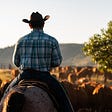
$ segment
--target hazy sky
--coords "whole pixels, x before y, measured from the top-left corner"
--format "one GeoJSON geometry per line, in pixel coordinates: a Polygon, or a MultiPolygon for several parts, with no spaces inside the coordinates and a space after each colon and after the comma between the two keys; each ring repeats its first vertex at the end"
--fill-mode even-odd
{"type": "Polygon", "coordinates": [[[0,48],[12,45],[14,45],[19,38],[25,35],[31,31],[31,30],[28,25],[22,22],[22,19],[26,18],[28,20],[32,12],[34,12],[39,11],[43,16],[44,17],[46,15],[50,15],[50,19],[46,22],[44,29],[44,32],[49,34],[55,37],[59,42],[60,43],[83,43],[87,41],[92,35],[96,33],[100,33],[101,28],[106,28],[108,22],[112,20],[112,0],[0,0],[0,48]]]}

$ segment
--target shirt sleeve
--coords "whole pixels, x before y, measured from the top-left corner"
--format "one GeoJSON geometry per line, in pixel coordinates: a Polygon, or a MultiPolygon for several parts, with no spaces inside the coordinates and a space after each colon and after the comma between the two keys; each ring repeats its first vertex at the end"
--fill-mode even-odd
{"type": "Polygon", "coordinates": [[[61,52],[59,45],[59,42],[58,44],[57,40],[53,46],[52,54],[51,59],[51,67],[56,67],[60,65],[62,61],[62,57],[61,52]]]}
{"type": "Polygon", "coordinates": [[[20,66],[20,52],[19,45],[18,42],[15,46],[15,47],[12,60],[13,64],[18,67],[20,66]]]}

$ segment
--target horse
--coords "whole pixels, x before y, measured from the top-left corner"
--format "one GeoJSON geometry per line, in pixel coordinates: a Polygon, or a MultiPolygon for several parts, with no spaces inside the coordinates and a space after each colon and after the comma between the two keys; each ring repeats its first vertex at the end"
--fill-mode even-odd
{"type": "Polygon", "coordinates": [[[56,100],[49,90],[49,88],[45,83],[34,80],[23,80],[19,82],[19,84],[11,88],[8,93],[7,92],[4,98],[3,96],[3,100],[1,102],[0,108],[1,108],[0,112],[58,112],[58,104],[56,100]]]}

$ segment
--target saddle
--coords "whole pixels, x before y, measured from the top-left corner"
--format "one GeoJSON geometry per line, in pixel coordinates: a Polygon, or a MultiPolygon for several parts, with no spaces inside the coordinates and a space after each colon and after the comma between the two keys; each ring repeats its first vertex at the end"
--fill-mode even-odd
{"type": "Polygon", "coordinates": [[[58,102],[54,96],[53,92],[48,86],[46,83],[33,79],[28,79],[30,80],[26,79],[28,80],[24,79],[22,80],[17,84],[20,86],[28,87],[29,86],[34,86],[38,87],[42,89],[46,92],[47,92],[48,96],[50,97],[53,102],[53,103],[57,110],[59,109],[59,105],[58,102]]]}

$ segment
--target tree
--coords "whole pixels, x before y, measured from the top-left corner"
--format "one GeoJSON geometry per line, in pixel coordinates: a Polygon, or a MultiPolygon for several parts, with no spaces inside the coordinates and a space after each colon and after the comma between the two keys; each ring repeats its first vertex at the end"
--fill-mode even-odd
{"type": "Polygon", "coordinates": [[[110,21],[107,26],[107,29],[101,29],[101,34],[95,34],[91,37],[90,37],[89,41],[84,43],[84,47],[83,48],[84,54],[91,57],[93,62],[94,62],[98,65],[99,69],[101,69],[106,72],[110,71],[108,72],[112,71],[112,21],[110,21]]]}

